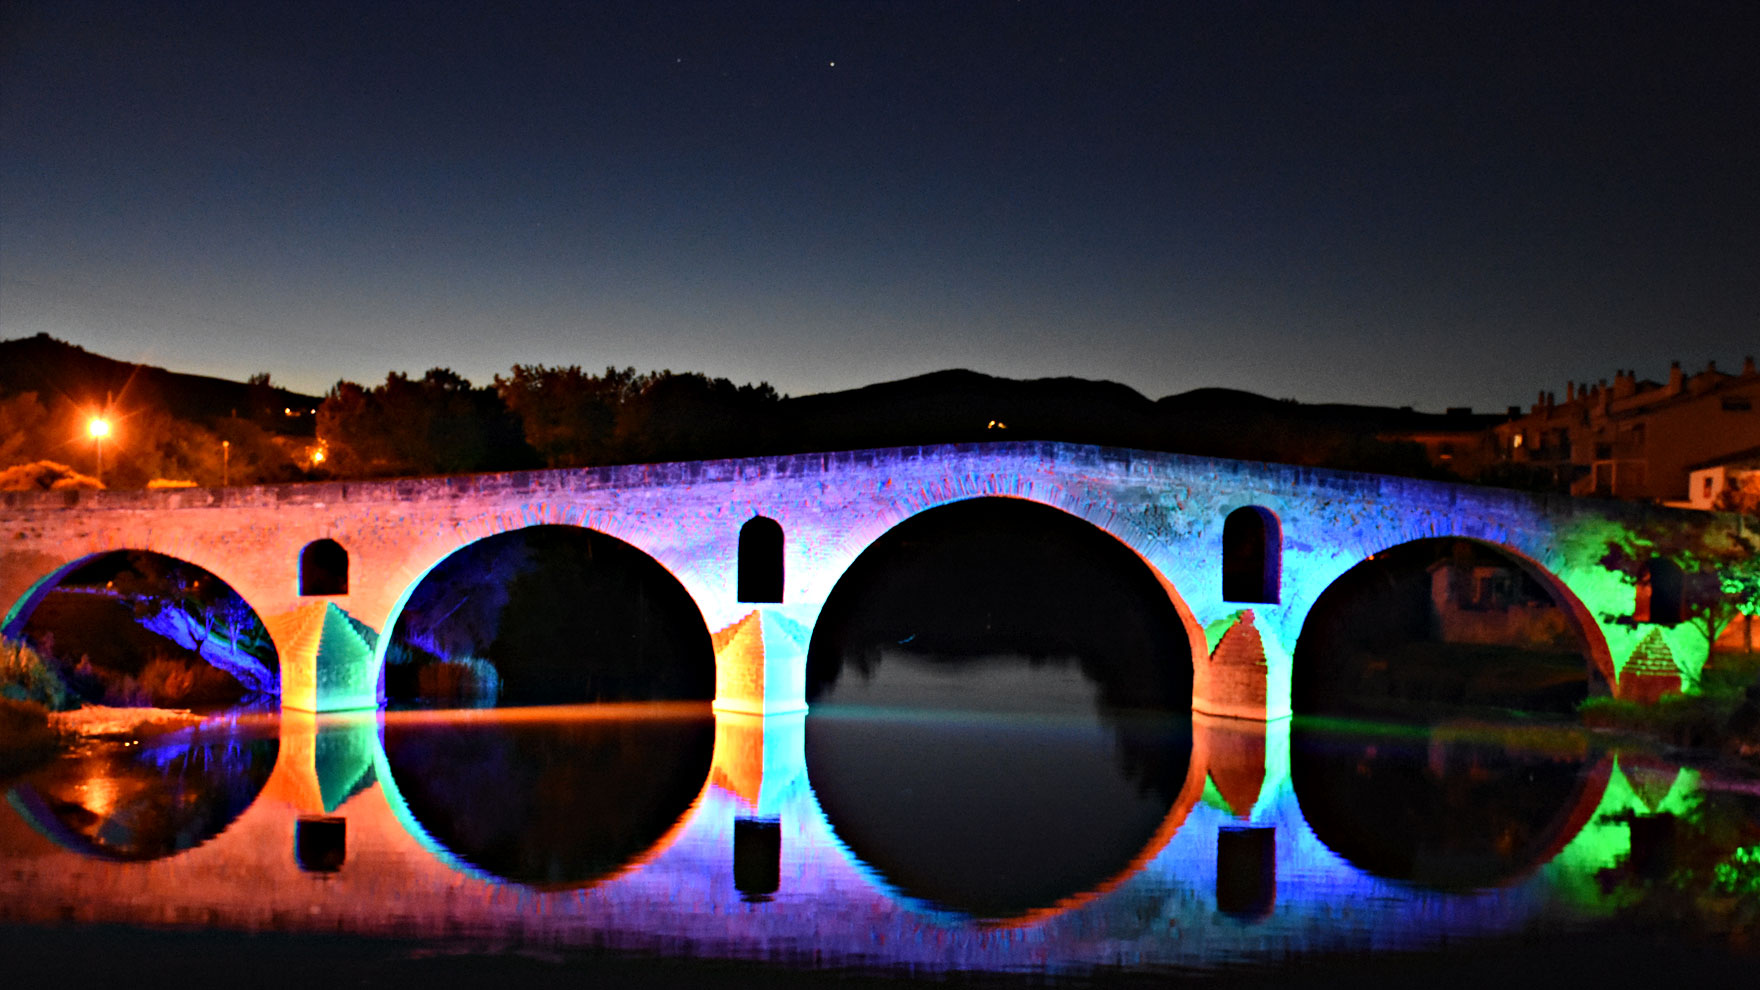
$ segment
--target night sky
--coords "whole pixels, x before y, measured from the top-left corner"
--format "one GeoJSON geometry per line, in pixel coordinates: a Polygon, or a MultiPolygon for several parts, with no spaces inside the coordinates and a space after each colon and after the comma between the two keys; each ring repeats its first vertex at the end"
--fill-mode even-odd
{"type": "Polygon", "coordinates": [[[239,379],[260,370],[301,391],[445,365],[483,385],[516,362],[693,370],[806,395],[956,366],[1012,377],[1071,375],[1120,381],[1152,397],[1213,385],[1315,401],[1496,409],[1626,368],[1663,379],[1671,359],[1734,369],[1760,346],[1760,24],[1752,3],[1081,3],[919,2],[506,4],[263,2],[112,3],[10,0],[0,5],[0,340],[45,332],[109,356],[239,379]]]}

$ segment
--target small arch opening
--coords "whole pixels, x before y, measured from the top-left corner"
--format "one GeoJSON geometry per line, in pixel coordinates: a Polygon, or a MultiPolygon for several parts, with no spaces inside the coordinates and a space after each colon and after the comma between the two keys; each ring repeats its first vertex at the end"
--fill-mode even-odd
{"type": "Polygon", "coordinates": [[[1225,521],[1223,532],[1222,575],[1223,599],[1228,602],[1277,604],[1280,600],[1282,539],[1280,522],[1273,512],[1261,506],[1244,506],[1230,513],[1225,521]]]}
{"type": "Polygon", "coordinates": [[[301,552],[299,564],[299,594],[304,597],[342,595],[348,594],[348,553],[337,541],[326,538],[311,542],[301,552]]]}
{"type": "Polygon", "coordinates": [[[1639,621],[1667,625],[1676,625],[1685,619],[1684,577],[1681,568],[1673,561],[1662,558],[1652,558],[1638,577],[1634,617],[1639,621]]]}
{"type": "Polygon", "coordinates": [[[784,574],[783,542],[784,538],[782,527],[776,520],[762,516],[755,516],[744,524],[740,531],[738,546],[737,600],[744,603],[779,603],[783,601],[784,574]]]}

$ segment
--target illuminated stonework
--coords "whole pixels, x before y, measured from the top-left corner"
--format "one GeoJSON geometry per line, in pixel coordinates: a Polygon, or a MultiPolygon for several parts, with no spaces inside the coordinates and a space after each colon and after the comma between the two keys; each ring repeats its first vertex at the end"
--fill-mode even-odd
{"type": "Polygon", "coordinates": [[[717,637],[719,709],[762,715],[802,710],[806,643],[831,589],[860,553],[898,523],[926,509],[969,498],[998,497],[1037,501],[1087,521],[1130,547],[1171,595],[1196,659],[1194,709],[1234,717],[1271,720],[1288,715],[1291,655],[1310,607],[1343,572],[1380,551],[1420,538],[1451,537],[1481,541],[1507,554],[1553,594],[1608,684],[1646,636],[1660,636],[1691,682],[1705,659],[1689,628],[1611,625],[1603,615],[1631,611],[1635,590],[1597,565],[1608,538],[1649,507],[1289,466],[1053,443],[986,443],[576,470],[229,489],[5,494],[0,503],[0,600],[7,608],[4,632],[15,635],[43,593],[84,558],[118,549],[145,549],[189,561],[221,577],[262,615],[288,671],[284,704],[323,711],[369,706],[392,626],[414,587],[440,560],[479,538],[541,524],[583,526],[617,537],[651,556],[679,581],[717,637]],[[1246,506],[1278,522],[1277,602],[1255,602],[1249,611],[1224,599],[1224,520],[1246,506]],[[738,600],[740,529],[759,515],[775,521],[783,533],[782,601],[755,606],[738,600]],[[316,540],[332,540],[347,559],[347,587],[317,602],[299,595],[300,552],[316,540]]]}

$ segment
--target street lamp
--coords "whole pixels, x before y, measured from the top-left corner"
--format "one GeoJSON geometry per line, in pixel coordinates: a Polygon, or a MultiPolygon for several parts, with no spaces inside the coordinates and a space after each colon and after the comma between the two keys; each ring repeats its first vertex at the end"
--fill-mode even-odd
{"type": "Polygon", "coordinates": [[[110,421],[102,415],[95,415],[88,421],[87,428],[88,435],[96,442],[96,478],[102,485],[103,457],[103,448],[105,439],[111,435],[112,429],[110,421]]]}

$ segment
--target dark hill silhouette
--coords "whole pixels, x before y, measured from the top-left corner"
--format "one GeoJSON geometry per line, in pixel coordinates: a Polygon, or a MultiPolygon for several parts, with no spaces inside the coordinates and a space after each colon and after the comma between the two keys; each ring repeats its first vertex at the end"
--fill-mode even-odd
{"type": "MultiPolygon", "coordinates": [[[[1153,400],[1122,384],[1068,377],[1016,380],[958,368],[836,392],[735,403],[686,401],[702,389],[654,389],[629,410],[628,437],[617,423],[620,459],[654,461],[1000,440],[1042,440],[1115,446],[1426,477],[1449,476],[1427,459],[1415,436],[1426,434],[1472,435],[1503,419],[1453,409],[1447,415],[1351,404],[1304,404],[1232,389],[1202,388],[1153,400]]],[[[280,435],[311,436],[320,399],[261,383],[242,383],[113,360],[41,334],[0,343],[0,396],[34,390],[44,403],[101,404],[108,391],[124,406],[161,408],[180,419],[209,426],[236,414],[280,435]]],[[[496,466],[485,460],[457,470],[488,470],[496,466]]],[[[605,463],[595,457],[573,463],[605,463]]]]}
{"type": "Polygon", "coordinates": [[[1065,377],[1027,380],[1003,379],[959,368],[850,390],[784,399],[779,417],[800,449],[831,449],[1012,439],[1038,439],[1140,447],[1154,438],[1155,405],[1136,391],[1117,383],[1065,377]]]}
{"type": "Polygon", "coordinates": [[[160,407],[179,419],[209,426],[234,415],[253,421],[274,433],[310,436],[314,427],[312,414],[322,399],[270,385],[239,382],[127,362],[96,354],[41,333],[32,337],[0,341],[0,395],[34,391],[45,405],[66,403],[85,408],[102,407],[108,394],[121,407],[160,407]]]}
{"type": "Polygon", "coordinates": [[[1427,433],[1486,430],[1504,417],[1455,411],[1447,414],[1418,413],[1410,409],[1344,404],[1304,404],[1232,389],[1202,388],[1152,401],[1122,384],[1069,377],[1021,380],[999,378],[963,369],[945,371],[844,391],[784,399],[780,413],[783,445],[792,450],[837,449],[1007,439],[1077,442],[1431,477],[1445,476],[1407,436],[1427,433]]]}

